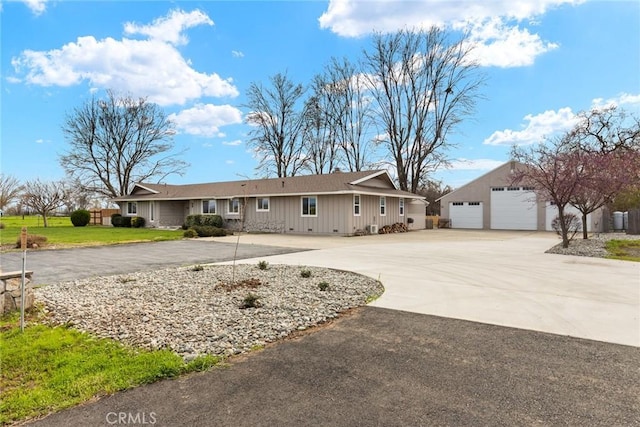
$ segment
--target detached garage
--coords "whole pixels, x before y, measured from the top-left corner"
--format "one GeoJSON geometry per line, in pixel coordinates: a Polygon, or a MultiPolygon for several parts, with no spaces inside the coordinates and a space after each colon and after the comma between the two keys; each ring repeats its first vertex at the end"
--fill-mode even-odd
{"type": "MultiPolygon", "coordinates": [[[[439,199],[441,203],[441,218],[450,220],[450,228],[477,229],[513,230],[538,230],[542,231],[551,229],[551,222],[557,215],[557,209],[548,202],[537,197],[534,187],[525,184],[513,185],[512,180],[513,173],[516,169],[525,168],[523,164],[514,161],[510,161],[444,196],[439,199]]],[[[590,231],[602,230],[602,212],[591,214],[588,223],[590,231]]],[[[576,213],[576,209],[572,207],[567,207],[568,212],[576,213]]]]}

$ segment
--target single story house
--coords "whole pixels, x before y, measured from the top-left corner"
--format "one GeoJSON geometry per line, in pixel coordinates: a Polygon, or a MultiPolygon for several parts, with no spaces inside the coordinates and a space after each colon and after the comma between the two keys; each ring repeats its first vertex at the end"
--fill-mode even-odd
{"type": "MultiPolygon", "coordinates": [[[[517,161],[510,161],[440,198],[441,204],[441,218],[450,219],[450,228],[476,229],[553,231],[552,224],[553,219],[557,217],[557,208],[552,203],[537,196],[534,191],[534,187],[526,184],[512,185],[511,177],[516,168],[526,167],[517,161]]],[[[600,232],[603,228],[603,210],[599,210],[588,215],[587,219],[588,231],[600,232]]],[[[564,211],[573,213],[581,219],[581,214],[575,207],[568,205],[564,211]]]]}
{"type": "Polygon", "coordinates": [[[136,183],[129,195],[111,199],[120,205],[122,215],[144,217],[146,227],[180,227],[188,215],[199,214],[216,214],[222,216],[229,227],[244,225],[245,231],[348,235],[364,232],[376,233],[379,227],[396,223],[407,223],[411,229],[425,228],[425,198],[416,194],[399,190],[385,170],[352,172],[335,172],[330,174],[182,185],[136,183]]]}

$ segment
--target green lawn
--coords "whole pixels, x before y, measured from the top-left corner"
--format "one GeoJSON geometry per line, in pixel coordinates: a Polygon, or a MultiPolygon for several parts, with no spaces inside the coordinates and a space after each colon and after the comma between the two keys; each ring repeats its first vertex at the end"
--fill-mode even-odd
{"type": "Polygon", "coordinates": [[[75,227],[71,224],[69,217],[53,217],[48,220],[48,227],[43,227],[42,218],[34,216],[25,216],[24,220],[20,216],[2,217],[4,228],[0,230],[0,245],[8,245],[15,244],[20,234],[22,227],[27,227],[28,234],[47,236],[47,245],[58,246],[83,246],[112,244],[128,242],[175,240],[183,238],[183,230],[163,230],[147,228],[118,228],[110,226],[97,226],[75,227]]]}
{"type": "Polygon", "coordinates": [[[214,356],[203,356],[187,363],[169,350],[151,351],[131,348],[109,339],[102,339],[65,327],[51,327],[39,322],[38,315],[30,314],[24,333],[20,332],[18,314],[0,319],[0,354],[2,354],[0,374],[0,389],[2,393],[0,404],[0,426],[58,411],[96,397],[189,372],[205,370],[220,363],[222,359],[214,356]]]}
{"type": "Polygon", "coordinates": [[[609,254],[608,258],[640,262],[640,240],[611,240],[606,243],[606,248],[609,254]]]}

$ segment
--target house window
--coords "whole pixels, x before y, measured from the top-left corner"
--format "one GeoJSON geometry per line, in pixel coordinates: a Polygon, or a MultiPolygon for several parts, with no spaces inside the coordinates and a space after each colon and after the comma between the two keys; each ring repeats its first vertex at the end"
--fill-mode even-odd
{"type": "Polygon", "coordinates": [[[522,191],[533,191],[536,189],[533,187],[529,186],[525,186],[521,188],[524,190],[522,191]]]}
{"type": "Polygon", "coordinates": [[[301,211],[302,216],[317,216],[317,196],[303,196],[301,199],[301,211]]]}
{"type": "Polygon", "coordinates": [[[508,186],[507,191],[519,191],[520,189],[520,187],[509,187],[508,186]]]}
{"type": "Polygon", "coordinates": [[[480,202],[468,202],[468,205],[471,206],[480,206],[480,202]]]}
{"type": "Polygon", "coordinates": [[[464,204],[464,202],[453,202],[452,205],[455,206],[463,206],[464,204]]]}
{"type": "Polygon", "coordinates": [[[382,216],[386,216],[386,198],[385,196],[381,196],[380,199],[380,215],[382,216]]]}
{"type": "Polygon", "coordinates": [[[256,201],[256,211],[261,212],[268,212],[269,210],[269,198],[257,198],[256,201]]]}
{"type": "Polygon", "coordinates": [[[491,191],[504,191],[504,187],[495,187],[491,189],[493,190],[491,191]]]}
{"type": "Polygon", "coordinates": [[[360,207],[361,209],[360,202],[360,195],[356,194],[353,198],[353,212],[354,216],[360,216],[360,207]]]}
{"type": "Polygon", "coordinates": [[[404,216],[405,205],[405,201],[404,198],[400,198],[399,201],[399,214],[400,216],[404,216]]]}
{"type": "Polygon", "coordinates": [[[238,198],[228,199],[228,211],[226,211],[230,214],[239,214],[240,210],[240,202],[238,198]]]}
{"type": "Polygon", "coordinates": [[[217,213],[216,206],[216,200],[203,200],[202,203],[202,213],[205,214],[215,214],[217,213]]]}
{"type": "Polygon", "coordinates": [[[127,215],[137,215],[137,202],[127,202],[127,215]]]}

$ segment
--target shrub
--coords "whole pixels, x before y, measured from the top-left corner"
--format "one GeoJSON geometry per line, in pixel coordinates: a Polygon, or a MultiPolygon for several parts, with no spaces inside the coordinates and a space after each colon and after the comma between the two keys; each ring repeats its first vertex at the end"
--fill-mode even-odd
{"type": "Polygon", "coordinates": [[[89,224],[91,219],[91,215],[89,211],[83,209],[79,209],[71,213],[70,218],[72,224],[76,227],[83,227],[89,224]]]}
{"type": "Polygon", "coordinates": [[[144,227],[146,220],[145,222],[145,218],[136,216],[137,217],[133,217],[131,221],[131,226],[135,228],[140,228],[144,227]]]}
{"type": "Polygon", "coordinates": [[[201,225],[214,227],[221,228],[223,227],[223,218],[219,215],[202,215],[201,221],[201,225]]]}
{"type": "Polygon", "coordinates": [[[194,238],[198,237],[198,234],[196,230],[192,228],[188,228],[190,229],[185,230],[183,234],[184,237],[187,238],[194,238]]]}
{"type": "Polygon", "coordinates": [[[329,289],[329,283],[325,281],[318,283],[318,287],[320,291],[325,291],[329,289]]]}
{"type": "Polygon", "coordinates": [[[199,237],[218,237],[225,236],[226,234],[225,230],[217,227],[207,226],[193,226],[192,228],[194,229],[199,237]]]}
{"type": "MultiPolygon", "coordinates": [[[[565,213],[564,218],[568,233],[569,240],[572,240],[578,232],[582,230],[582,222],[580,218],[576,215],[572,213],[565,213]]],[[[552,220],[551,227],[556,233],[561,236],[561,225],[559,216],[557,216],[552,220]]]]}
{"type": "Polygon", "coordinates": [[[267,270],[269,265],[269,263],[268,262],[263,260],[258,262],[258,268],[261,270],[267,270]]]}
{"type": "Polygon", "coordinates": [[[122,227],[122,215],[118,213],[116,213],[111,215],[111,222],[112,226],[117,227],[122,227]]]}
{"type": "Polygon", "coordinates": [[[203,271],[204,269],[204,267],[202,265],[198,264],[192,267],[192,271],[196,272],[199,271],[203,271]]]}
{"type": "Polygon", "coordinates": [[[190,228],[194,226],[198,226],[201,225],[200,220],[201,216],[203,215],[188,215],[185,219],[185,221],[183,227],[190,228]]]}
{"type": "Polygon", "coordinates": [[[195,226],[205,226],[221,228],[223,227],[223,218],[219,215],[207,215],[198,214],[194,215],[190,215],[186,217],[183,227],[189,228],[195,226]]]}
{"type": "Polygon", "coordinates": [[[256,308],[261,306],[259,299],[260,298],[257,294],[250,293],[245,296],[241,305],[240,308],[244,309],[249,308],[256,308]]]}
{"type": "MultiPolygon", "coordinates": [[[[34,248],[34,244],[35,248],[44,246],[45,245],[47,241],[47,237],[46,236],[38,235],[32,235],[28,234],[27,237],[27,248],[34,248]]],[[[19,235],[18,238],[16,242],[16,248],[21,248],[21,238],[19,235]]]]}
{"type": "Polygon", "coordinates": [[[121,227],[125,227],[130,228],[132,223],[132,217],[128,216],[122,216],[121,219],[121,227]]]}
{"type": "Polygon", "coordinates": [[[312,274],[310,270],[302,270],[300,274],[302,278],[310,278],[312,274]]]}

